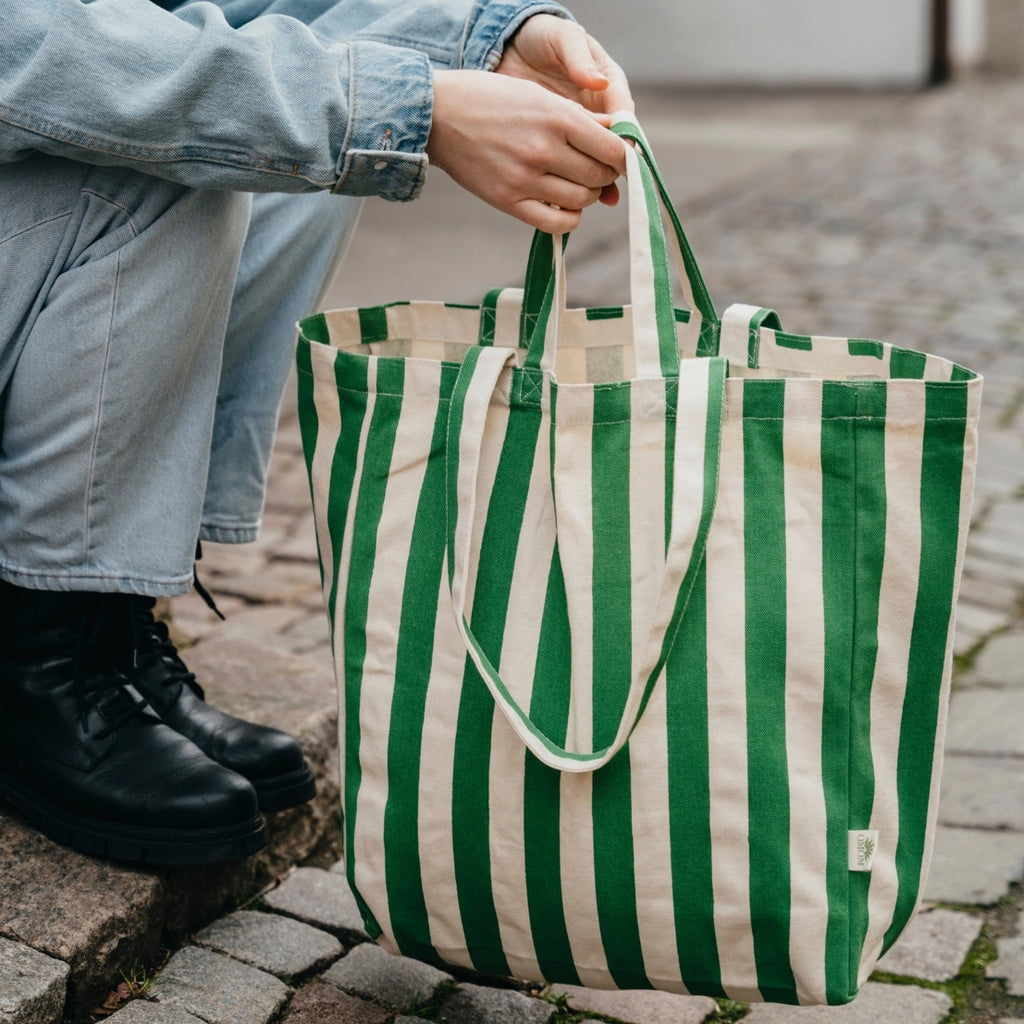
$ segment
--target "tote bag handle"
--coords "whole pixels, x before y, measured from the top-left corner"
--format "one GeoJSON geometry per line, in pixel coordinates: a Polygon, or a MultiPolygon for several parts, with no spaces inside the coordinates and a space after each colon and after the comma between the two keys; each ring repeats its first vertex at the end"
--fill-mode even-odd
{"type": "MultiPolygon", "coordinates": [[[[716,499],[727,362],[718,358],[688,360],[681,374],[674,325],[664,323],[663,304],[653,292],[666,289],[664,276],[646,266],[665,252],[658,200],[649,168],[629,146],[627,153],[630,225],[631,300],[633,304],[634,342],[647,348],[636,357],[646,376],[674,378],[676,399],[670,523],[663,574],[636,670],[630,679],[621,718],[612,742],[598,750],[570,749],[543,732],[511,692],[474,633],[466,613],[480,469],[488,410],[503,373],[511,373],[517,361],[514,349],[479,346],[469,350],[461,366],[452,397],[448,425],[446,508],[448,575],[456,621],[468,653],[498,706],[525,745],[547,766],[563,771],[590,772],[608,763],[626,743],[639,722],[671,650],[702,559],[716,499]]],[[[525,366],[517,373],[550,375],[564,303],[564,272],[561,237],[550,239],[553,267],[525,366]]]]}
{"type": "MultiPolygon", "coordinates": [[[[661,374],[674,377],[679,359],[667,248],[671,245],[677,274],[690,315],[690,333],[697,339],[688,355],[717,355],[719,319],[661,173],[640,125],[628,115],[619,115],[611,130],[636,144],[626,149],[629,212],[631,296],[634,321],[658,325],[661,374]],[[667,216],[672,229],[666,238],[662,220],[662,210],[667,216]],[[653,310],[636,307],[653,301],[653,310]]],[[[544,341],[545,327],[556,342],[558,328],[550,323],[551,315],[560,316],[565,307],[559,256],[569,236],[553,236],[537,231],[534,236],[526,271],[519,331],[519,347],[530,349],[525,365],[548,368],[554,364],[550,341],[544,341]]],[[[652,352],[652,339],[634,335],[634,343],[640,376],[659,375],[645,372],[645,367],[659,366],[652,352]]]]}
{"type": "MultiPolygon", "coordinates": [[[[679,352],[668,258],[658,192],[650,168],[633,147],[624,145],[627,171],[630,293],[632,308],[632,346],[636,362],[636,377],[649,379],[678,376],[679,352]]],[[[528,267],[523,311],[524,317],[532,320],[532,331],[524,363],[525,372],[534,374],[553,373],[566,307],[564,252],[566,236],[550,236],[550,244],[533,246],[528,267]],[[544,282],[543,300],[536,314],[531,308],[540,292],[538,274],[544,282]],[[549,252],[550,258],[545,265],[544,258],[549,252]]]]}
{"type": "Polygon", "coordinates": [[[617,731],[609,746],[591,751],[568,749],[544,733],[510,691],[474,634],[466,613],[480,467],[488,408],[502,373],[516,364],[515,350],[504,348],[476,347],[468,351],[457,379],[449,413],[446,499],[448,575],[456,621],[467,651],[496,703],[526,746],[547,766],[563,771],[587,772],[604,766],[622,749],[637,726],[674,643],[702,559],[716,499],[727,364],[723,358],[691,360],[679,379],[672,481],[671,521],[663,576],[638,670],[633,674],[617,731]]]}

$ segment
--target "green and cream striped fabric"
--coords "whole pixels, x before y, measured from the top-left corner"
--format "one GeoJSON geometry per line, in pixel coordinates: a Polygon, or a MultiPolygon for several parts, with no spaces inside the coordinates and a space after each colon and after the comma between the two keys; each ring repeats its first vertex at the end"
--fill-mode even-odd
{"type": "Polygon", "coordinates": [[[341,699],[339,728],[345,857],[369,933],[388,949],[413,957],[527,979],[807,1004],[848,1002],[915,912],[930,854],[950,671],[953,617],[972,494],[981,378],[945,360],[873,341],[787,335],[770,311],[737,305],[717,319],[673,211],[668,211],[690,311],[675,311],[667,298],[670,261],[657,210],[662,181],[635,124],[629,159],[632,307],[566,311],[561,245],[538,239],[525,289],[491,293],[481,308],[418,302],[316,315],[300,325],[300,410],[341,699]]]}

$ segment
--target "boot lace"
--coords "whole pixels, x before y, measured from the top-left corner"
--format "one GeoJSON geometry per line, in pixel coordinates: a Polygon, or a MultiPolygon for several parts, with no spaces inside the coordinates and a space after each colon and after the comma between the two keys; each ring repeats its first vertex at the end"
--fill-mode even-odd
{"type": "Polygon", "coordinates": [[[94,709],[100,713],[104,724],[93,733],[97,739],[104,739],[146,708],[147,702],[128,685],[126,678],[117,671],[113,654],[103,640],[111,617],[111,607],[115,598],[84,602],[75,633],[72,651],[72,661],[77,706],[83,730],[89,734],[89,712],[94,709]]]}
{"type": "Polygon", "coordinates": [[[156,618],[153,611],[156,601],[152,598],[134,598],[134,611],[132,617],[132,667],[144,669],[161,662],[164,670],[161,676],[161,686],[170,686],[181,684],[189,687],[202,700],[204,696],[202,687],[181,659],[176,646],[170,636],[167,624],[156,618]]]}

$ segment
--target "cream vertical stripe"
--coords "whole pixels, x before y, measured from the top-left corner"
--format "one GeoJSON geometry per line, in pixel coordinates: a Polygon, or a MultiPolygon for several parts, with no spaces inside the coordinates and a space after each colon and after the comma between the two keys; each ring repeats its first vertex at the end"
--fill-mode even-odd
{"type": "MultiPolygon", "coordinates": [[[[356,816],[362,826],[355,831],[355,854],[362,884],[369,889],[386,888],[386,850],[381,846],[388,793],[387,767],[392,703],[398,659],[399,623],[406,580],[401,568],[408,565],[415,516],[409,513],[422,489],[431,447],[431,432],[423,430],[422,423],[433,422],[437,414],[440,363],[431,366],[436,379],[433,398],[406,394],[396,431],[386,491],[377,531],[374,570],[370,583],[366,616],[366,643],[361,684],[363,692],[372,693],[372,699],[361,700],[359,714],[361,783],[357,799],[356,816]]],[[[386,933],[391,934],[389,910],[376,920],[386,933]]]]}
{"type": "Polygon", "coordinates": [[[895,710],[903,707],[917,594],[918,569],[921,555],[920,486],[924,429],[925,393],[922,387],[907,386],[908,382],[891,382],[888,386],[890,402],[898,396],[900,415],[887,420],[885,435],[885,471],[887,500],[885,549],[879,600],[878,648],[871,704],[871,747],[874,760],[875,790],[870,828],[879,832],[879,843],[872,870],[868,904],[869,920],[861,960],[864,971],[878,954],[891,921],[899,886],[895,860],[899,831],[899,811],[897,781],[901,717],[895,710]]]}
{"type": "Polygon", "coordinates": [[[715,908],[716,943],[722,963],[723,986],[730,998],[746,1001],[758,998],[757,975],[749,910],[748,782],[746,698],[745,611],[740,583],[745,579],[742,397],[741,380],[727,381],[727,408],[723,425],[718,497],[706,548],[707,575],[709,775],[711,798],[712,885],[715,908]]]}
{"type": "MultiPolygon", "coordinates": [[[[334,370],[336,354],[329,346],[317,345],[310,349],[311,368],[314,376],[313,396],[317,419],[317,439],[311,470],[311,479],[330,481],[335,450],[341,431],[340,405],[334,370]]],[[[345,777],[344,743],[346,712],[343,690],[344,680],[339,668],[344,665],[344,637],[337,614],[339,608],[344,608],[344,595],[339,592],[333,609],[327,609],[337,627],[332,630],[332,659],[338,691],[339,781],[341,791],[344,795],[345,777]]],[[[334,578],[335,553],[330,535],[328,515],[315,515],[316,533],[322,573],[325,605],[329,601],[334,578]]],[[[344,537],[349,536],[348,523],[344,537]]]]}
{"type": "Polygon", "coordinates": [[[593,773],[564,772],[561,777],[560,794],[560,869],[566,927],[573,958],[582,986],[602,988],[614,987],[608,969],[602,941],[597,901],[593,845],[592,794],[593,773]]]}
{"type": "MultiPolygon", "coordinates": [[[[669,746],[665,725],[667,718],[665,675],[663,670],[645,712],[631,739],[629,746],[637,911],[637,920],[646,976],[656,987],[685,993],[675,940],[675,902],[670,896],[672,873],[672,852],[670,831],[669,768],[669,746]]],[[[675,894],[676,898],[685,898],[684,894],[675,894]]]]}
{"type": "MultiPolygon", "coordinates": [[[[681,985],[679,966],[674,944],[666,940],[675,932],[673,901],[666,898],[666,887],[673,875],[669,824],[668,743],[664,725],[667,718],[664,670],[629,746],[637,918],[645,970],[649,978],[681,985]]],[[[666,399],[663,381],[633,382],[633,414],[629,481],[632,638],[632,676],[635,680],[650,656],[649,634],[666,570],[665,473],[666,431],[676,425],[666,418],[666,399]]],[[[699,492],[688,499],[699,503],[699,492]]]]}
{"type": "MultiPolygon", "coordinates": [[[[589,387],[558,390],[556,419],[570,422],[556,426],[553,472],[560,556],[564,572],[569,620],[572,625],[571,694],[566,747],[587,752],[593,748],[592,690],[593,668],[593,615],[591,591],[593,568],[590,511],[592,500],[591,474],[593,397],[589,387]]],[[[600,937],[593,849],[592,774],[563,773],[561,781],[560,826],[560,867],[566,925],[573,956],[583,984],[607,983],[607,965],[600,937]]]]}
{"type": "Polygon", "coordinates": [[[526,861],[524,829],[525,758],[534,756],[525,750],[521,741],[503,715],[495,714],[492,720],[491,743],[491,766],[487,780],[489,800],[489,831],[486,838],[490,848],[492,897],[497,915],[502,947],[511,972],[515,977],[538,978],[538,970],[530,920],[526,880],[526,861]]]}
{"type": "MultiPolygon", "coordinates": [[[[494,898],[503,945],[511,969],[518,977],[536,977],[537,970],[527,896],[524,824],[525,759],[528,755],[504,715],[495,713],[491,741],[491,766],[489,784],[491,873],[494,898]]],[[[510,589],[499,671],[511,694],[524,709],[529,709],[539,645],[547,583],[555,545],[555,528],[551,494],[548,432],[543,425],[539,432],[521,531],[526,542],[518,544],[510,589]]]]}
{"type": "MultiPolygon", "coordinates": [[[[636,678],[650,658],[649,634],[654,627],[652,621],[662,590],[666,570],[665,553],[667,526],[665,519],[665,500],[666,430],[675,427],[675,421],[666,422],[666,401],[664,381],[648,382],[634,382],[631,390],[634,417],[630,427],[629,494],[630,533],[632,679],[636,678]],[[647,408],[639,408],[646,397],[647,408]],[[657,384],[657,393],[648,385],[657,384]]],[[[700,506],[700,490],[688,494],[686,500],[700,506]]],[[[695,427],[690,433],[703,441],[703,432],[695,427]]]]}
{"type": "Polygon", "coordinates": [[[824,1001],[826,988],[822,951],[825,947],[829,908],[826,889],[820,883],[827,871],[827,816],[822,774],[822,732],[825,637],[823,593],[821,438],[822,389],[819,381],[789,381],[785,392],[783,451],[786,518],[786,754],[789,771],[791,923],[789,954],[801,1002],[824,1001]]]}
{"type": "Polygon", "coordinates": [[[465,664],[465,652],[452,610],[446,568],[442,568],[430,672],[424,682],[427,687],[420,757],[418,839],[422,885],[430,924],[430,941],[439,954],[452,962],[467,964],[466,943],[457,897],[452,832],[453,738],[456,734],[459,707],[452,695],[451,679],[461,679],[465,664]]]}
{"type": "Polygon", "coordinates": [[[592,682],[593,678],[593,578],[592,471],[593,393],[590,387],[558,388],[555,414],[553,463],[554,499],[560,557],[564,576],[569,621],[572,625],[571,648],[571,673],[572,693],[567,731],[566,749],[589,753],[593,748],[592,682]]]}
{"type": "MultiPolygon", "coordinates": [[[[310,472],[314,479],[330,480],[334,456],[342,428],[339,397],[334,375],[335,353],[332,348],[322,346],[311,346],[310,355],[312,372],[314,377],[313,394],[317,425],[317,439],[310,472]]],[[[323,590],[326,600],[330,593],[334,578],[334,554],[327,516],[317,516],[314,520],[323,576],[323,590]]]]}

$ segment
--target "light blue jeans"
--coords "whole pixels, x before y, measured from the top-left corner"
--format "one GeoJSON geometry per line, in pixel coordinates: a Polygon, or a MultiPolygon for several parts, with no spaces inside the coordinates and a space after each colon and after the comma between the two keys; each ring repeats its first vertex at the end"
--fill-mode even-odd
{"type": "Polygon", "coordinates": [[[267,469],[284,381],[291,366],[295,320],[309,311],[335,268],[356,221],[361,200],[324,193],[285,195],[191,189],[129,170],[96,167],[39,154],[19,163],[0,165],[0,339],[0,384],[4,395],[0,436],[0,577],[28,588],[130,592],[155,596],[179,594],[190,587],[197,536],[226,543],[253,540],[258,532],[267,469]]]}
{"type": "Polygon", "coordinates": [[[238,543],[256,538],[282,387],[293,358],[294,327],[332,275],[354,228],[362,195],[411,200],[422,186],[432,111],[433,67],[493,68],[521,21],[538,12],[567,13],[550,0],[223,0],[181,4],[172,15],[137,0],[24,0],[0,7],[0,505],[0,577],[22,587],[174,595],[190,587],[196,538],[238,543]]]}

